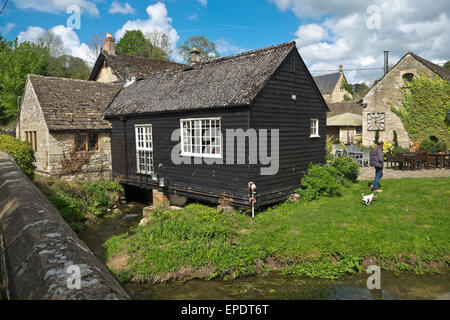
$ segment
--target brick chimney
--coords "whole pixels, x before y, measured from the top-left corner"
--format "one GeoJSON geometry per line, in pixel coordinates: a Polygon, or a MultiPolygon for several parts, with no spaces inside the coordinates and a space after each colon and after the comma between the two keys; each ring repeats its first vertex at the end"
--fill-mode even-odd
{"type": "Polygon", "coordinates": [[[115,40],[111,33],[107,32],[106,37],[104,40],[104,49],[107,53],[111,55],[115,55],[115,40]]]}
{"type": "Polygon", "coordinates": [[[197,48],[194,48],[190,53],[190,64],[193,65],[199,63],[200,63],[200,50],[199,52],[197,48]]]}
{"type": "Polygon", "coordinates": [[[339,68],[339,73],[343,73],[343,65],[340,65],[339,68]]]}

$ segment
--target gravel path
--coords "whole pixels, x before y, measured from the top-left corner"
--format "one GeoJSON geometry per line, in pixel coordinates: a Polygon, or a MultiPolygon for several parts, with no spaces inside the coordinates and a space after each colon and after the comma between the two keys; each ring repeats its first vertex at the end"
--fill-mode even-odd
{"type": "MultiPolygon", "coordinates": [[[[417,178],[440,177],[450,177],[450,169],[437,169],[417,170],[413,171],[407,170],[404,171],[391,169],[392,168],[384,168],[383,173],[383,179],[388,179],[411,178],[417,178]]],[[[359,180],[374,180],[375,170],[373,167],[365,167],[360,169],[360,173],[358,179],[359,180]]]]}

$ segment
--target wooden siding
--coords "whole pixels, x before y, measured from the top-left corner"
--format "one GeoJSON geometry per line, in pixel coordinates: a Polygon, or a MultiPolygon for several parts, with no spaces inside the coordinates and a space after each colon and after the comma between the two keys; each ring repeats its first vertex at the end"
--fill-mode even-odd
{"type": "MultiPolygon", "coordinates": [[[[170,141],[173,131],[180,128],[180,119],[191,118],[221,117],[221,133],[224,137],[227,129],[242,129],[246,132],[248,125],[248,107],[242,108],[233,107],[225,110],[194,112],[157,114],[146,116],[127,118],[126,123],[126,144],[124,144],[125,138],[124,131],[125,121],[111,120],[113,128],[112,132],[113,176],[131,185],[151,188],[155,188],[150,176],[138,174],[136,172],[136,156],[135,125],[144,124],[151,124],[153,133],[153,153],[155,173],[169,180],[170,191],[182,195],[188,195],[194,198],[217,201],[217,196],[225,195],[243,203],[248,195],[248,165],[239,165],[215,164],[211,165],[201,164],[188,164],[174,165],[171,159],[172,149],[181,142],[170,141]]],[[[224,142],[222,152],[224,164],[226,161],[226,148],[224,142]]],[[[235,158],[238,153],[235,149],[235,158]]]]}
{"type": "Polygon", "coordinates": [[[257,186],[257,197],[258,205],[263,205],[286,199],[294,190],[300,186],[300,181],[311,162],[318,163],[325,162],[326,153],[325,149],[326,139],[326,120],[327,108],[314,84],[308,70],[295,49],[278,69],[254,103],[251,109],[250,120],[250,127],[256,129],[279,129],[279,170],[277,174],[272,176],[261,176],[261,167],[269,167],[260,165],[252,166],[250,175],[251,179],[257,186]],[[319,119],[319,130],[320,138],[310,138],[310,122],[312,118],[319,119]],[[292,67],[292,59],[294,59],[294,73],[292,67]],[[292,100],[292,95],[296,95],[296,101],[292,100]]]}

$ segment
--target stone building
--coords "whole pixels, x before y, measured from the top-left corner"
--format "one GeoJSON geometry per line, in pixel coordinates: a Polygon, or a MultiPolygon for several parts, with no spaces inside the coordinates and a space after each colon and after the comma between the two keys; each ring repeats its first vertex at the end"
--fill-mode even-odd
{"type": "Polygon", "coordinates": [[[331,137],[333,142],[337,140],[344,144],[355,143],[362,139],[362,106],[359,102],[353,101],[348,102],[344,101],[343,102],[331,103],[327,103],[330,111],[327,115],[327,123],[326,132],[327,136],[331,137]]]}
{"type": "Polygon", "coordinates": [[[353,95],[345,88],[347,83],[343,70],[343,66],[341,64],[339,67],[339,72],[317,76],[314,79],[322,95],[327,103],[335,103],[345,101],[345,96],[347,96],[347,100],[353,99],[353,95]]]}
{"type": "Polygon", "coordinates": [[[111,172],[110,123],[102,119],[103,113],[109,104],[121,89],[121,85],[70,79],[29,75],[27,78],[16,130],[16,134],[18,139],[29,141],[35,152],[37,172],[46,175],[79,175],[83,173],[90,173],[86,176],[109,177],[111,172]]]}
{"type": "Polygon", "coordinates": [[[374,142],[376,130],[379,130],[380,140],[389,142],[393,142],[394,131],[397,132],[398,142],[400,146],[407,147],[411,147],[411,141],[407,133],[404,128],[400,118],[391,111],[390,105],[399,105],[403,96],[401,89],[407,87],[407,81],[412,79],[422,73],[431,77],[439,77],[446,80],[450,80],[450,71],[444,68],[418,56],[412,52],[408,52],[405,56],[402,57],[396,65],[375,84],[363,98],[363,105],[365,106],[363,110],[363,145],[370,145],[374,142]]]}
{"type": "Polygon", "coordinates": [[[99,55],[96,61],[89,77],[89,80],[94,81],[111,83],[112,82],[125,82],[127,79],[132,78],[142,79],[156,73],[183,68],[184,65],[173,62],[154,59],[124,54],[119,54],[115,52],[115,40],[109,32],[104,40],[104,49],[99,55]]]}

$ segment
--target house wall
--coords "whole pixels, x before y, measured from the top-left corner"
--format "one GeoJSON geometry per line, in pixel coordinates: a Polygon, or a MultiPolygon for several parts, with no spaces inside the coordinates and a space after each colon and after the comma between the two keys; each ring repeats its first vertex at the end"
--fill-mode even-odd
{"type": "MultiPolygon", "coordinates": [[[[82,167],[82,171],[76,173],[76,178],[84,178],[90,180],[95,180],[101,178],[110,178],[111,172],[111,160],[110,137],[110,132],[98,132],[98,150],[89,152],[89,160],[87,164],[82,167]]],[[[65,176],[68,178],[75,178],[75,173],[69,172],[63,168],[64,155],[69,161],[71,158],[71,152],[75,147],[75,133],[71,132],[66,133],[60,132],[50,132],[48,146],[49,162],[47,174],[65,176]]]]}
{"type": "Polygon", "coordinates": [[[114,75],[111,68],[104,65],[101,69],[97,77],[96,81],[98,82],[107,83],[111,83],[117,81],[118,81],[118,79],[116,75],[114,75]]]}
{"type": "Polygon", "coordinates": [[[332,103],[345,101],[344,95],[345,96],[346,94],[349,98],[353,98],[352,94],[347,91],[343,86],[344,78],[342,73],[336,85],[336,86],[333,91],[329,96],[329,101],[326,102],[332,103]],[[341,88],[343,88],[342,92],[341,93],[341,88]]]}
{"type": "Polygon", "coordinates": [[[385,130],[380,132],[380,140],[393,143],[393,130],[397,131],[398,141],[399,145],[405,147],[410,147],[411,142],[407,133],[404,128],[400,118],[391,111],[390,104],[395,105],[400,105],[402,97],[401,88],[405,87],[405,83],[403,79],[403,74],[411,73],[419,77],[419,71],[434,78],[435,74],[412,56],[408,54],[376,84],[372,88],[363,99],[364,103],[368,105],[363,111],[363,144],[367,146],[373,144],[375,137],[375,131],[369,131],[367,125],[367,117],[368,113],[377,112],[385,112],[385,130]]]}
{"type": "Polygon", "coordinates": [[[37,152],[35,152],[36,163],[35,164],[38,172],[47,172],[48,168],[48,146],[49,132],[41,109],[32,85],[27,79],[24,94],[21,106],[21,110],[19,120],[16,127],[16,137],[23,141],[26,141],[26,131],[36,131],[37,152]]]}
{"type": "Polygon", "coordinates": [[[327,107],[321,98],[319,90],[315,87],[314,82],[297,52],[293,51],[273,76],[257,99],[251,109],[250,127],[257,129],[278,129],[280,134],[279,141],[279,172],[274,175],[262,175],[261,170],[265,165],[259,164],[251,167],[251,178],[257,187],[257,197],[259,205],[270,203],[287,198],[294,190],[300,186],[300,182],[310,163],[324,163],[326,155],[325,147],[326,141],[326,121],[327,107]],[[310,138],[310,123],[312,118],[319,119],[319,138],[310,138]],[[293,73],[290,60],[295,58],[295,68],[293,73]],[[296,95],[298,100],[292,101],[292,95],[296,95]]]}
{"type": "Polygon", "coordinates": [[[180,128],[180,119],[214,117],[221,117],[221,133],[225,137],[227,129],[236,129],[240,128],[246,131],[248,126],[248,108],[235,107],[231,110],[226,110],[186,112],[176,112],[128,118],[126,122],[118,120],[109,120],[113,126],[112,135],[112,155],[113,177],[127,184],[149,189],[156,188],[152,182],[150,176],[137,174],[135,124],[151,124],[153,133],[154,165],[155,172],[160,176],[168,179],[172,193],[213,201],[220,199],[211,195],[225,195],[232,198],[236,201],[240,201],[248,195],[247,189],[248,185],[248,165],[226,164],[227,150],[223,142],[222,158],[225,164],[195,164],[193,158],[183,158],[192,160],[192,164],[185,164],[177,165],[173,163],[171,156],[173,150],[180,141],[171,141],[171,137],[174,131],[180,128]]]}

